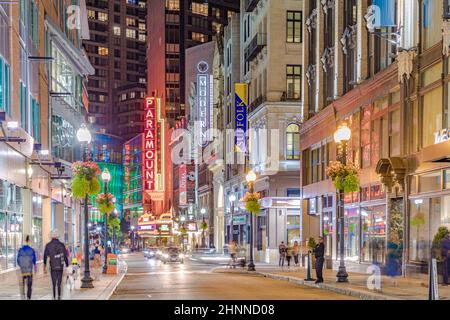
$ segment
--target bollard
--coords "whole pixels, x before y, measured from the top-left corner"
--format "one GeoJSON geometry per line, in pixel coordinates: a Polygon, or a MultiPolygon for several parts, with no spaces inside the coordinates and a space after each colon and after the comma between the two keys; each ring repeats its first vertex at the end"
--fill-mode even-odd
{"type": "Polygon", "coordinates": [[[306,281],[314,281],[316,280],[312,278],[311,273],[311,251],[308,251],[308,255],[307,268],[307,278],[303,280],[306,281]]]}
{"type": "Polygon", "coordinates": [[[439,300],[438,281],[437,266],[437,262],[435,258],[431,257],[431,259],[429,265],[429,299],[427,300],[439,300]]]}

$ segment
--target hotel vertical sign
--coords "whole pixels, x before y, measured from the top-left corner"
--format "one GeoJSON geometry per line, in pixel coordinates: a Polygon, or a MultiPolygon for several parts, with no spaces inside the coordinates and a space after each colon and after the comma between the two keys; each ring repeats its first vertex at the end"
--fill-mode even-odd
{"type": "Polygon", "coordinates": [[[246,152],[246,142],[247,120],[247,109],[248,103],[247,84],[243,83],[235,83],[235,144],[237,151],[242,152],[246,152]]]}
{"type": "Polygon", "coordinates": [[[154,191],[156,179],[155,180],[156,168],[156,138],[157,130],[156,107],[156,99],[153,97],[146,99],[145,110],[144,140],[143,143],[144,143],[143,170],[143,186],[144,190],[149,191],[154,191]]]}

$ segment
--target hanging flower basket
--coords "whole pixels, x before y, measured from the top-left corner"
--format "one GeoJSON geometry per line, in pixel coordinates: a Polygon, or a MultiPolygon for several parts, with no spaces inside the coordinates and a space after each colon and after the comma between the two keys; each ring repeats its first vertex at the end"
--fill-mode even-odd
{"type": "Polygon", "coordinates": [[[326,170],[327,176],[331,178],[336,189],[339,190],[344,190],[345,193],[355,192],[359,191],[359,183],[358,170],[355,165],[351,163],[344,166],[341,162],[336,161],[332,161],[326,170]]]}
{"type": "Polygon", "coordinates": [[[186,235],[187,233],[187,229],[185,227],[181,227],[180,229],[180,233],[183,235],[186,235]]]}
{"type": "Polygon", "coordinates": [[[253,193],[247,192],[243,200],[245,203],[245,209],[249,212],[256,215],[260,213],[261,207],[259,203],[260,195],[256,192],[253,193]]]}
{"type": "Polygon", "coordinates": [[[208,227],[207,223],[206,222],[202,222],[200,226],[200,228],[202,231],[206,231],[208,227]]]}
{"type": "Polygon", "coordinates": [[[100,169],[96,163],[91,161],[85,162],[79,161],[72,164],[72,168],[73,176],[71,184],[73,196],[77,199],[82,199],[86,197],[86,195],[95,195],[99,193],[101,189],[100,183],[97,177],[100,173],[100,169]]]}
{"type": "Polygon", "coordinates": [[[114,210],[115,206],[112,200],[113,200],[114,196],[110,193],[104,194],[106,193],[102,193],[97,195],[96,200],[97,207],[100,213],[106,214],[110,214],[114,210]]]}

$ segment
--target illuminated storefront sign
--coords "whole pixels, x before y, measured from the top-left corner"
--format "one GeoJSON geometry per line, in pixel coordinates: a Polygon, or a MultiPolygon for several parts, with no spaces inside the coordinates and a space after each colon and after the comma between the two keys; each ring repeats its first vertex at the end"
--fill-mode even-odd
{"type": "Polygon", "coordinates": [[[179,205],[187,205],[187,168],[185,164],[180,164],[179,169],[179,180],[180,178],[179,187],[179,205]]]}
{"type": "Polygon", "coordinates": [[[156,157],[156,136],[157,132],[156,109],[156,101],[154,97],[146,99],[145,114],[144,139],[143,144],[144,142],[143,173],[143,184],[144,190],[149,191],[155,191],[156,157]]]}
{"type": "Polygon", "coordinates": [[[247,84],[240,83],[236,83],[235,86],[235,144],[238,151],[242,152],[246,151],[246,142],[247,120],[247,109],[248,101],[247,88],[247,84]]]}
{"type": "Polygon", "coordinates": [[[137,231],[138,229],[138,234],[141,235],[145,236],[154,235],[157,227],[157,222],[154,216],[149,213],[147,213],[138,218],[138,226],[137,231]]]}
{"type": "Polygon", "coordinates": [[[434,133],[435,140],[435,144],[440,144],[438,143],[444,142],[448,140],[450,140],[450,129],[444,129],[439,131],[438,131],[434,133]]]}
{"type": "Polygon", "coordinates": [[[212,126],[213,122],[213,79],[212,75],[207,74],[209,67],[207,63],[201,60],[197,66],[199,73],[197,76],[197,119],[200,123],[199,133],[200,137],[199,144],[202,146],[206,145],[211,139],[211,135],[209,134],[209,130],[212,126]]]}

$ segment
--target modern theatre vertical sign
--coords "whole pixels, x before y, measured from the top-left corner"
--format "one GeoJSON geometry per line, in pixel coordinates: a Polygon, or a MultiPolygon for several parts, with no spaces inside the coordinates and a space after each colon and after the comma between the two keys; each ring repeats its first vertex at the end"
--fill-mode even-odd
{"type": "Polygon", "coordinates": [[[155,176],[156,172],[155,168],[156,162],[156,137],[157,131],[156,108],[156,99],[153,97],[146,99],[145,112],[144,140],[143,173],[143,186],[144,190],[149,191],[155,191],[155,176]]]}
{"type": "Polygon", "coordinates": [[[209,131],[212,127],[214,121],[213,118],[213,76],[208,73],[209,66],[206,62],[202,61],[198,63],[197,68],[198,72],[197,77],[197,120],[200,126],[199,131],[199,145],[204,146],[211,141],[211,132],[209,131]]]}
{"type": "Polygon", "coordinates": [[[247,115],[248,97],[247,84],[243,83],[235,83],[235,142],[236,148],[238,152],[246,152],[246,142],[247,120],[247,115]]]}

